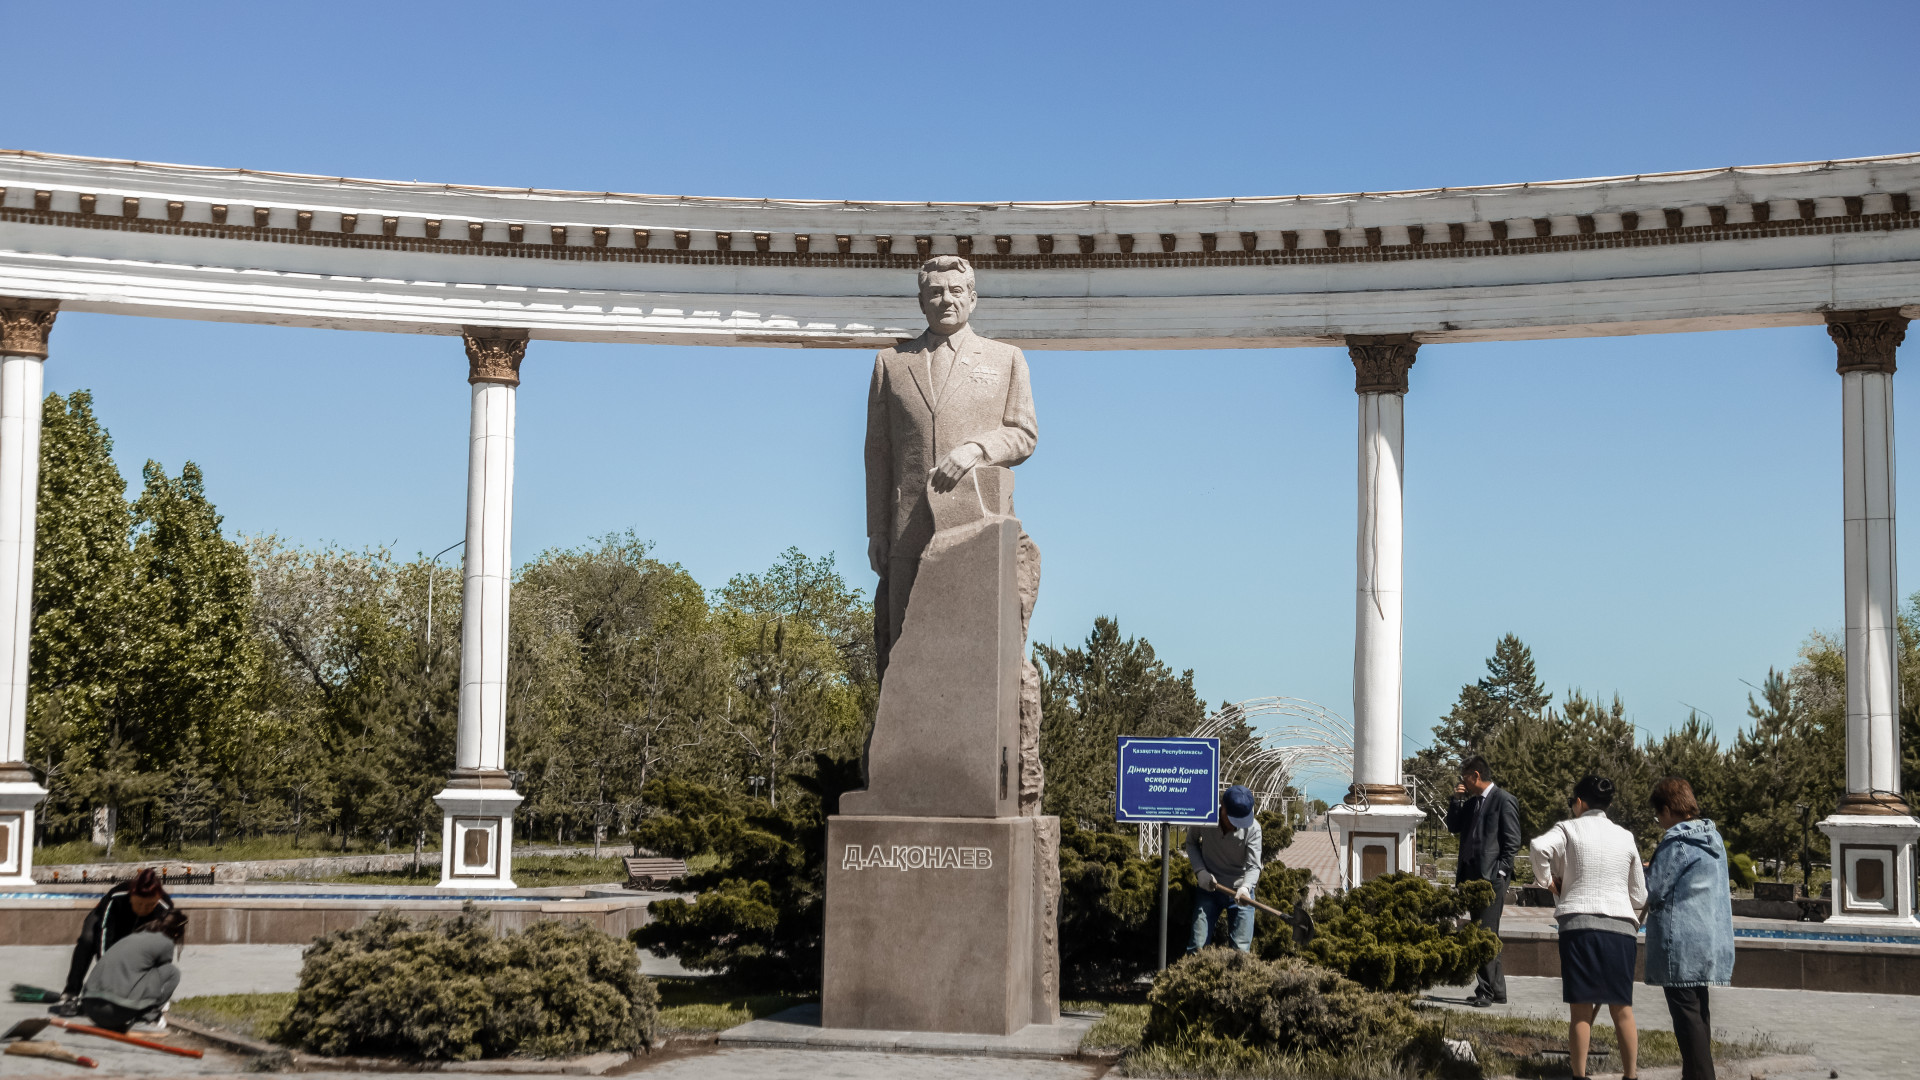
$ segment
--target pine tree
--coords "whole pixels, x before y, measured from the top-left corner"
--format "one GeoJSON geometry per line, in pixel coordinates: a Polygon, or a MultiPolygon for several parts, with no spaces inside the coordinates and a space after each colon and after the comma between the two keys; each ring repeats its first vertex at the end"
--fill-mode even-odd
{"type": "MultiPolygon", "coordinates": [[[[1538,679],[1531,650],[1511,632],[1497,641],[1493,654],[1485,661],[1489,676],[1463,686],[1454,707],[1434,726],[1429,745],[1403,761],[1403,771],[1414,784],[1417,802],[1438,821],[1458,780],[1457,771],[1462,761],[1476,753],[1487,754],[1492,739],[1504,733],[1509,744],[1528,744],[1542,737],[1539,731],[1508,730],[1538,722],[1551,698],[1538,679]]],[[[1497,775],[1506,763],[1493,762],[1497,775]]]]}
{"type": "Polygon", "coordinates": [[[1488,676],[1463,687],[1455,705],[1434,729],[1432,748],[1457,760],[1483,749],[1487,740],[1515,718],[1538,716],[1552,699],[1538,680],[1531,651],[1516,635],[1506,634],[1498,641],[1492,655],[1486,661],[1488,676]]]}
{"type": "Polygon", "coordinates": [[[1194,691],[1194,674],[1191,668],[1176,676],[1144,638],[1122,638],[1116,620],[1100,616],[1082,647],[1062,649],[1042,644],[1034,647],[1035,661],[1042,667],[1042,722],[1040,749],[1047,779],[1044,800],[1046,813],[1076,821],[1083,829],[1110,830],[1114,827],[1111,799],[1116,778],[1118,736],[1181,736],[1190,734],[1206,716],[1205,704],[1194,691]]]}

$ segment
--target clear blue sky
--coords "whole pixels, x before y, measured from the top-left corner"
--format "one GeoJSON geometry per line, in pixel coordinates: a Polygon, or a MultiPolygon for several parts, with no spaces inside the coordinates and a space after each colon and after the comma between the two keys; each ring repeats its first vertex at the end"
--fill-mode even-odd
{"type": "MultiPolygon", "coordinates": [[[[11,4],[4,147],[364,177],[659,193],[893,199],[1072,199],[1313,193],[1561,178],[1920,151],[1908,5],[1662,4],[550,4],[276,4],[11,4]]],[[[1743,719],[1747,686],[1841,616],[1839,381],[1820,329],[1425,348],[1408,397],[1406,717],[1416,743],[1508,630],[1530,643],[1551,689],[1621,694],[1639,726],[1663,732],[1698,705],[1728,738],[1743,719]]],[[[1077,642],[1101,613],[1144,636],[1211,701],[1289,693],[1350,713],[1356,403],[1343,350],[1030,354],[1042,441],[1020,476],[1020,510],[1046,556],[1035,639],[1077,642]]],[[[232,529],[431,553],[462,536],[467,388],[457,340],[67,314],[55,330],[48,389],[91,388],[130,480],[145,459],[199,462],[232,529]]],[[[534,343],[520,392],[516,557],[631,527],[707,585],[768,565],[786,545],[837,556],[853,582],[867,587],[859,472],[868,354],[534,343]]],[[[1897,380],[1901,413],[1917,417],[1911,373],[1897,380]]]]}

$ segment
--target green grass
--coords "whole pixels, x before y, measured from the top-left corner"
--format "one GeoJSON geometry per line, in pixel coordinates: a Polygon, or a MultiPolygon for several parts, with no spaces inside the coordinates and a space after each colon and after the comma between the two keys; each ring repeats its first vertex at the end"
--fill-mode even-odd
{"type": "MultiPolygon", "coordinates": [[[[515,855],[511,871],[517,886],[529,888],[584,884],[619,884],[626,880],[626,872],[619,856],[609,856],[596,860],[590,855],[515,855]]],[[[315,882],[387,885],[434,885],[441,879],[437,852],[432,859],[424,861],[417,874],[411,867],[396,871],[345,874],[318,876],[307,879],[315,882]]]]}
{"type": "Polygon", "coordinates": [[[1081,1044],[1085,1050],[1106,1053],[1136,1050],[1140,1046],[1150,1011],[1146,1004],[1131,1002],[1063,1001],[1061,1005],[1062,1012],[1102,1013],[1081,1044]]]}
{"type": "Polygon", "coordinates": [[[291,1009],[296,995],[292,992],[273,993],[216,995],[185,998],[174,1002],[170,1012],[186,1019],[216,1026],[241,1035],[266,1041],[275,1041],[281,1026],[291,1009]]]}
{"type": "MultiPolygon", "coordinates": [[[[1141,1044],[1151,1008],[1136,1002],[1063,1001],[1063,1012],[1104,1013],[1082,1044],[1088,1052],[1125,1054],[1119,1074],[1132,1077],[1214,1080],[1337,1080],[1362,1076],[1393,1080],[1415,1080],[1425,1075],[1384,1055],[1273,1054],[1241,1046],[1188,1045],[1145,1047],[1141,1044]]],[[[1424,1018],[1444,1025],[1444,1036],[1473,1043],[1483,1076],[1551,1077],[1565,1074],[1564,1066],[1546,1066],[1540,1052],[1566,1049],[1566,1021],[1555,1019],[1509,1018],[1422,1008],[1424,1018]]],[[[1763,1036],[1748,1040],[1714,1041],[1715,1060],[1731,1061],[1806,1050],[1763,1036]]],[[[1650,1068],[1680,1064],[1679,1048],[1671,1031],[1642,1030],[1639,1063],[1650,1068]]],[[[1607,1062],[1618,1071],[1617,1033],[1612,1026],[1595,1025],[1592,1043],[1612,1050],[1607,1062]]]]}
{"type": "MultiPolygon", "coordinates": [[[[1538,1056],[1542,1051],[1567,1049],[1567,1021],[1559,1019],[1498,1017],[1449,1011],[1444,1017],[1446,1037],[1467,1039],[1474,1044],[1477,1056],[1488,1075],[1515,1075],[1521,1077],[1554,1076],[1555,1068],[1542,1066],[1538,1056]]],[[[1713,1041],[1715,1060],[1747,1059],[1774,1054],[1803,1052],[1805,1047],[1783,1044],[1765,1034],[1752,1040],[1713,1041]]],[[[1677,1042],[1671,1031],[1641,1029],[1639,1041],[1639,1064],[1648,1067],[1672,1066],[1682,1063],[1677,1042]]],[[[1594,1025],[1592,1044],[1609,1048],[1612,1069],[1619,1070],[1617,1031],[1610,1025],[1594,1025]]]]}
{"type": "Polygon", "coordinates": [[[716,980],[663,977],[655,980],[661,996],[660,1025],[663,1034],[680,1034],[716,1032],[782,1011],[812,999],[808,996],[788,994],[753,994],[719,984],[716,980]]]}

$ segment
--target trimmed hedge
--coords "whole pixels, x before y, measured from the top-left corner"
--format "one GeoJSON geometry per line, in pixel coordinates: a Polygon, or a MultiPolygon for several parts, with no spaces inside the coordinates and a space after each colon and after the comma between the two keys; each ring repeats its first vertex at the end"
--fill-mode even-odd
{"type": "Polygon", "coordinates": [[[1201,1054],[1216,1050],[1261,1053],[1400,1054],[1422,1030],[1419,1020],[1401,996],[1371,991],[1337,973],[1291,957],[1271,962],[1227,948],[1209,947],[1172,965],[1157,979],[1149,997],[1151,1010],[1143,1045],[1177,1047],[1201,1054]]]}
{"type": "Polygon", "coordinates": [[[539,922],[523,932],[495,935],[482,913],[469,901],[458,916],[418,921],[390,909],[352,929],[324,935],[306,950],[298,991],[280,1035],[288,1043],[319,1054],[389,1056],[429,1060],[467,1060],[516,1054],[535,1057],[560,1057],[610,1050],[632,1050],[651,1045],[658,1015],[658,990],[640,973],[637,954],[627,942],[579,922],[539,922]]]}
{"type": "Polygon", "coordinates": [[[1492,887],[1484,881],[1468,881],[1457,887],[1439,886],[1413,874],[1397,873],[1374,878],[1341,895],[1321,897],[1314,909],[1318,932],[1303,953],[1309,960],[1341,973],[1369,989],[1407,993],[1464,982],[1502,949],[1498,936],[1468,919],[1468,913],[1492,902],[1492,887]]]}

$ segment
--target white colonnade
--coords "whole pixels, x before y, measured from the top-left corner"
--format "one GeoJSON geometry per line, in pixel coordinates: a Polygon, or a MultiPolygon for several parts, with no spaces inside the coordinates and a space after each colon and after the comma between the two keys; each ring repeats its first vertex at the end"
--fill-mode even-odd
{"type": "Polygon", "coordinates": [[[1348,337],[1349,354],[1355,366],[1358,403],[1358,509],[1354,675],[1354,779],[1345,803],[1333,810],[1342,876],[1349,884],[1414,867],[1414,833],[1423,816],[1406,792],[1402,777],[1404,399],[1418,347],[1411,334],[1348,337]]]}
{"type": "Polygon", "coordinates": [[[28,675],[42,406],[43,365],[57,305],[51,302],[0,298],[0,886],[31,884],[35,810],[47,794],[25,763],[28,675]]]}
{"type": "Polygon", "coordinates": [[[1901,795],[1899,730],[1900,696],[1893,391],[1896,352],[1909,321],[1893,308],[1828,313],[1828,330],[1837,348],[1842,387],[1846,696],[1846,793],[1835,813],[1819,824],[1832,842],[1834,893],[1831,921],[1869,926],[1892,920],[1911,921],[1914,915],[1914,847],[1920,828],[1901,795]]]}
{"type": "Polygon", "coordinates": [[[446,788],[434,798],[443,811],[441,887],[511,887],[512,813],[522,800],[505,769],[507,660],[512,562],[511,555],[515,398],[527,342],[526,331],[470,328],[465,335],[471,390],[471,417],[462,617],[462,642],[455,766],[446,788]]]}

